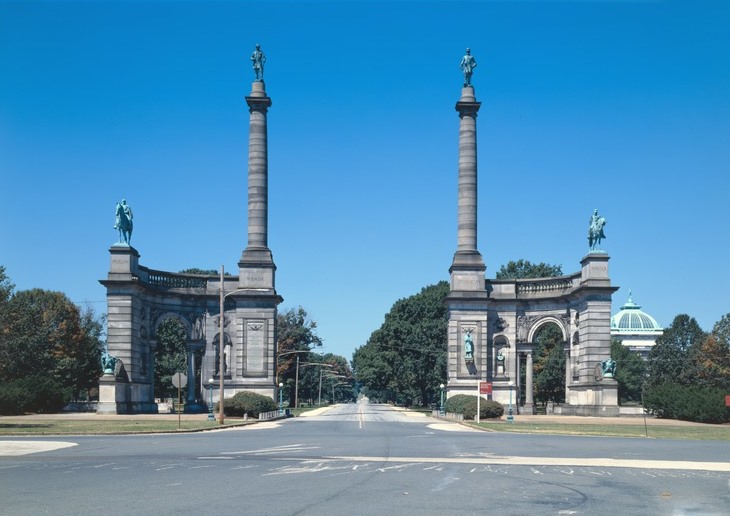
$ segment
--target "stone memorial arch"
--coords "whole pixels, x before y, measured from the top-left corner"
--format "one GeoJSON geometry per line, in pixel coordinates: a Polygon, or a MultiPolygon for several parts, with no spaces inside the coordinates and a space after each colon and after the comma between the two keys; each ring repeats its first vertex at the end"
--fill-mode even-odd
{"type": "Polygon", "coordinates": [[[154,358],[157,330],[166,319],[175,319],[185,331],[188,359],[188,393],[186,411],[204,411],[211,397],[215,403],[220,397],[220,382],[224,384],[224,396],[229,397],[241,390],[253,391],[276,399],[276,329],[277,307],[282,301],[275,288],[275,266],[268,244],[268,165],[267,112],[271,104],[263,80],[263,53],[258,46],[252,57],[256,77],[246,101],[250,114],[248,170],[248,243],[241,255],[236,275],[209,275],[181,274],[148,268],[139,263],[140,254],[130,243],[132,232],[132,211],[124,200],[117,208],[117,226],[120,231],[120,242],[110,246],[110,273],[101,283],[106,287],[108,308],[107,355],[116,360],[114,367],[106,368],[101,380],[98,413],[158,412],[154,396],[154,358]],[[223,330],[223,372],[220,369],[221,326],[223,330]],[[215,380],[212,386],[208,381],[209,377],[215,380]]]}
{"type": "Polygon", "coordinates": [[[492,393],[488,396],[505,405],[517,401],[520,390],[525,393],[524,411],[532,412],[534,408],[532,375],[536,334],[547,324],[555,324],[562,334],[562,344],[565,355],[565,404],[555,410],[565,414],[590,415],[618,415],[617,385],[614,379],[602,374],[601,364],[610,358],[610,342],[611,295],[619,288],[611,285],[608,270],[609,255],[598,248],[606,220],[595,211],[589,222],[589,252],[580,260],[581,268],[577,273],[558,277],[511,280],[485,279],[486,266],[477,246],[477,156],[476,119],[481,103],[477,101],[471,79],[473,66],[464,67],[464,62],[476,63],[468,50],[461,63],[466,78],[456,107],[459,117],[457,247],[450,269],[450,292],[447,298],[449,317],[448,329],[447,396],[458,394],[477,395],[480,382],[491,383],[492,393]],[[520,384],[520,364],[526,367],[525,385],[520,384]]]}

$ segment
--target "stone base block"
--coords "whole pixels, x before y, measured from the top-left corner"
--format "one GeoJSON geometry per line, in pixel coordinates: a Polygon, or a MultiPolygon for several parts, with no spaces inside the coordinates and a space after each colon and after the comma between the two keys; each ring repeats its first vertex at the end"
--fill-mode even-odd
{"type": "Polygon", "coordinates": [[[620,414],[618,405],[614,406],[596,405],[591,406],[587,405],[579,406],[563,405],[554,407],[554,414],[559,415],[563,415],[603,417],[618,417],[620,414]]]}

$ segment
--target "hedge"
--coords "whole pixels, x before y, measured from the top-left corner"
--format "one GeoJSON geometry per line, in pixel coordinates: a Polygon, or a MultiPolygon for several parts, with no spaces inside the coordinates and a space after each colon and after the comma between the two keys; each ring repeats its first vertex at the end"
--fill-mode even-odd
{"type": "MultiPolygon", "coordinates": [[[[224,403],[224,415],[232,417],[242,417],[247,413],[249,417],[258,418],[259,414],[279,409],[277,405],[270,397],[249,391],[237,392],[232,398],[225,398],[224,403]]],[[[216,410],[218,410],[218,404],[216,404],[216,410]]]]}
{"type": "Polygon", "coordinates": [[[70,389],[63,389],[59,383],[47,375],[40,374],[0,384],[0,415],[18,415],[26,413],[58,413],[71,399],[70,389]]]}
{"type": "Polygon", "coordinates": [[[647,388],[644,394],[644,407],[659,418],[674,419],[705,423],[721,423],[730,422],[730,410],[725,405],[725,391],[707,387],[672,384],[664,384],[647,388]]]}
{"type": "MultiPolygon", "coordinates": [[[[454,413],[463,415],[465,419],[475,419],[477,408],[477,397],[470,395],[456,395],[447,399],[444,408],[447,413],[454,413]]],[[[500,418],[504,413],[504,407],[496,401],[480,398],[480,419],[500,418]]]]}

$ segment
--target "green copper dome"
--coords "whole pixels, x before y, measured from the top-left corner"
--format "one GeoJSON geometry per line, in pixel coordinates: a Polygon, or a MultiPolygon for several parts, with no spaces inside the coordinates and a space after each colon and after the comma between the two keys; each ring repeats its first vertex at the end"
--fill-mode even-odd
{"type": "Polygon", "coordinates": [[[640,309],[641,307],[633,302],[630,290],[628,301],[622,306],[620,311],[611,318],[611,329],[622,331],[629,333],[649,331],[661,331],[662,329],[654,318],[640,309]]]}

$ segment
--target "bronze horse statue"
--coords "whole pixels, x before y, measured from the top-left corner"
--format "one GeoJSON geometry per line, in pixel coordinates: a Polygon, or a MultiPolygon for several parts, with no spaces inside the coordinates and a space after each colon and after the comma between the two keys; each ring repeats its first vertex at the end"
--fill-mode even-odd
{"type": "Polygon", "coordinates": [[[114,228],[119,231],[119,243],[126,243],[128,246],[130,243],[133,227],[132,217],[133,219],[131,208],[126,204],[126,200],[122,200],[122,202],[117,204],[116,211],[116,220],[114,228]]]}
{"type": "Polygon", "coordinates": [[[590,251],[599,250],[599,246],[603,238],[605,238],[604,228],[606,224],[606,217],[598,216],[596,212],[592,218],[588,234],[589,247],[590,251]]]}

